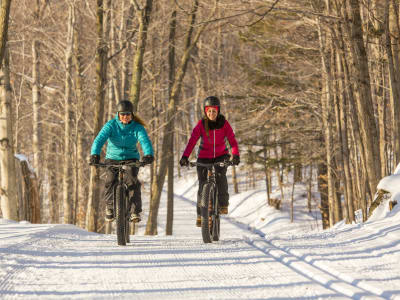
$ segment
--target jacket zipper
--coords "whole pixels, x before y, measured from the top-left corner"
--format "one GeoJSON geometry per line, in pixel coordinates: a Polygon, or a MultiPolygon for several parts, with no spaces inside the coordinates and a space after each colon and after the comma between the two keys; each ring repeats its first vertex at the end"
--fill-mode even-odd
{"type": "Polygon", "coordinates": [[[215,158],[215,154],[216,156],[215,151],[215,129],[214,132],[214,160],[215,158]]]}

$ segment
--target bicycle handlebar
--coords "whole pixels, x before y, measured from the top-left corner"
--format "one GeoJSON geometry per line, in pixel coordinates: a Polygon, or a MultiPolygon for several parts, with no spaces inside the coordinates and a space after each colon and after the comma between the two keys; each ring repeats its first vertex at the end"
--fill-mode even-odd
{"type": "Polygon", "coordinates": [[[135,162],[130,162],[114,164],[105,163],[91,164],[91,166],[100,167],[118,167],[129,166],[142,167],[146,165],[143,161],[133,161],[135,162]]]}
{"type": "Polygon", "coordinates": [[[193,162],[189,162],[189,166],[192,167],[199,166],[209,168],[213,166],[217,166],[221,167],[230,166],[234,165],[232,161],[222,161],[224,162],[207,163],[193,162]]]}

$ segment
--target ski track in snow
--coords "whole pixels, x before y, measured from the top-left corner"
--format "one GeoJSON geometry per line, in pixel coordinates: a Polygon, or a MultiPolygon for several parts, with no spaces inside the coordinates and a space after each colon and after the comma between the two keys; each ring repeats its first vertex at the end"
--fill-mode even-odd
{"type": "MultiPolygon", "coordinates": [[[[334,254],[322,249],[309,249],[316,244],[304,238],[270,237],[252,228],[226,217],[221,218],[221,241],[210,244],[203,244],[201,236],[201,229],[195,227],[195,202],[191,201],[196,184],[192,184],[183,194],[175,195],[174,236],[147,236],[139,235],[131,236],[131,243],[124,247],[116,246],[116,236],[90,233],[71,225],[40,225],[8,224],[0,226],[0,299],[180,299],[327,299],[393,299],[397,296],[370,282],[359,280],[350,272],[330,262],[334,254]]],[[[364,225],[371,235],[357,234],[356,229],[337,231],[343,236],[335,243],[347,245],[345,241],[365,243],[372,241],[375,235],[384,236],[388,242],[387,251],[399,251],[399,231],[383,231],[376,223],[372,229],[364,225]]],[[[158,225],[161,233],[166,214],[165,208],[160,208],[158,225]]],[[[321,236],[326,239],[337,233],[322,232],[321,236]]],[[[335,253],[337,256],[350,254],[335,253]]],[[[382,228],[387,227],[383,221],[382,228]]]]}

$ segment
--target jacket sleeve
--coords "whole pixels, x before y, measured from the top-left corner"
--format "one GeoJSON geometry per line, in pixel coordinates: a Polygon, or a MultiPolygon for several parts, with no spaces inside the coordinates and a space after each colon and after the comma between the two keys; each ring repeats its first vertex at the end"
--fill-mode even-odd
{"type": "Polygon", "coordinates": [[[92,145],[91,151],[91,155],[95,154],[100,155],[101,149],[109,137],[110,137],[112,130],[111,120],[105,124],[96,137],[92,145]]]}
{"type": "Polygon", "coordinates": [[[184,156],[189,157],[201,135],[201,128],[202,124],[200,120],[197,125],[194,128],[191,134],[191,136],[186,147],[182,156],[184,156]]]}
{"type": "Polygon", "coordinates": [[[233,130],[228,121],[226,121],[225,124],[225,134],[232,149],[232,155],[240,155],[239,152],[238,144],[235,137],[233,130]]]}
{"type": "Polygon", "coordinates": [[[154,154],[152,144],[150,138],[149,138],[146,130],[142,125],[138,125],[137,128],[137,138],[140,144],[143,151],[144,156],[149,155],[154,156],[154,154]]]}

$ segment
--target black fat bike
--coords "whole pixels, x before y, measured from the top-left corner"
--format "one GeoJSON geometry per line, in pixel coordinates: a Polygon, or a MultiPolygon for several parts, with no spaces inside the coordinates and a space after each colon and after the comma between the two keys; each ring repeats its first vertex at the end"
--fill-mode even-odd
{"type": "Polygon", "coordinates": [[[104,164],[106,163],[93,164],[93,166],[100,167],[111,167],[116,169],[118,173],[117,177],[118,181],[114,187],[113,198],[113,204],[114,220],[116,221],[116,225],[117,241],[118,245],[125,245],[130,242],[130,227],[129,229],[130,222],[129,222],[131,207],[130,208],[128,188],[126,183],[124,177],[130,166],[138,167],[138,168],[142,167],[146,164],[140,161],[135,162],[129,162],[118,164],[104,164]]]}
{"type": "Polygon", "coordinates": [[[223,162],[218,162],[209,164],[196,162],[191,162],[188,164],[192,167],[199,166],[207,168],[207,180],[203,186],[201,194],[200,206],[201,216],[201,229],[203,241],[205,243],[210,243],[213,241],[219,241],[220,235],[220,219],[218,197],[218,188],[216,184],[216,177],[215,166],[226,167],[234,164],[230,161],[223,162]]]}

